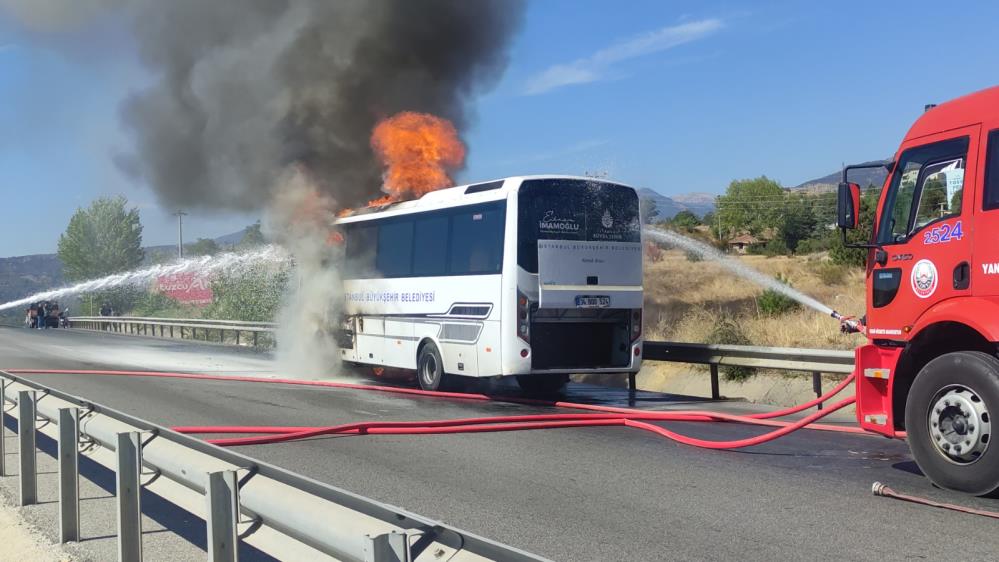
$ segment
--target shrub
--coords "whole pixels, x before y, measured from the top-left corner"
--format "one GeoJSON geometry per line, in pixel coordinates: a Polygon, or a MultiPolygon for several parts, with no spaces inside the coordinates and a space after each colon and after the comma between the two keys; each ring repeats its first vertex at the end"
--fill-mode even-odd
{"type": "Polygon", "coordinates": [[[663,250],[656,244],[652,242],[646,242],[646,246],[645,251],[647,260],[652,263],[656,263],[662,261],[663,257],[663,250]]]}
{"type": "Polygon", "coordinates": [[[685,256],[687,261],[694,262],[699,262],[703,261],[703,257],[700,253],[692,251],[685,251],[685,256]]]}
{"type": "MultiPolygon", "coordinates": [[[[740,323],[730,316],[722,315],[707,338],[708,343],[732,345],[750,345],[751,343],[740,323]]],[[[743,381],[756,374],[756,370],[750,367],[732,366],[720,366],[720,372],[726,380],[735,381],[743,381]]]]}
{"type": "Polygon", "coordinates": [[[768,241],[763,248],[763,254],[770,257],[776,256],[787,255],[791,253],[786,243],[783,239],[775,238],[775,239],[768,241]]]}
{"type": "Polygon", "coordinates": [[[801,255],[822,252],[828,250],[831,242],[828,238],[809,238],[799,242],[795,252],[796,254],[801,255]]]}
{"type": "Polygon", "coordinates": [[[180,306],[178,302],[158,291],[147,292],[137,299],[129,315],[137,316],[154,317],[166,317],[173,316],[169,313],[180,306]]]}
{"type": "Polygon", "coordinates": [[[238,273],[225,273],[215,276],[212,281],[213,302],[204,309],[204,316],[213,319],[251,321],[272,321],[275,317],[288,281],[288,271],[275,272],[264,270],[255,270],[238,273]]]}
{"type": "Polygon", "coordinates": [[[828,262],[820,262],[813,270],[819,279],[826,285],[838,285],[843,283],[849,271],[847,266],[840,264],[828,262]]]}
{"type": "MultiPolygon", "coordinates": [[[[760,313],[766,316],[777,316],[782,315],[800,308],[800,303],[781,292],[773,289],[768,289],[756,297],[757,307],[760,313]]],[[[777,280],[782,283],[789,286],[785,277],[778,275],[777,280]]]]}

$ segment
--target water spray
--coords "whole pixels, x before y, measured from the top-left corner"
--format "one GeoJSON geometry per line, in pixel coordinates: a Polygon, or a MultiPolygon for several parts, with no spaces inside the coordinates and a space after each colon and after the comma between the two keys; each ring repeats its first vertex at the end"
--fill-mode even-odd
{"type": "Polygon", "coordinates": [[[109,289],[122,286],[143,286],[162,276],[194,272],[204,274],[226,271],[238,271],[263,263],[279,264],[290,261],[290,255],[280,246],[268,245],[256,250],[238,253],[230,252],[209,256],[185,259],[168,264],[158,264],[147,268],[125,272],[83,282],[70,286],[37,293],[20,299],[0,304],[0,311],[25,306],[41,301],[57,300],[73,295],[109,289]]]}
{"type": "Polygon", "coordinates": [[[846,316],[834,310],[830,307],[776,279],[747,266],[732,258],[706,243],[669,231],[650,229],[643,230],[645,236],[667,244],[680,247],[713,261],[739,276],[767,288],[785,295],[804,305],[839,321],[846,331],[851,333],[864,330],[862,325],[852,317],[846,316]]]}

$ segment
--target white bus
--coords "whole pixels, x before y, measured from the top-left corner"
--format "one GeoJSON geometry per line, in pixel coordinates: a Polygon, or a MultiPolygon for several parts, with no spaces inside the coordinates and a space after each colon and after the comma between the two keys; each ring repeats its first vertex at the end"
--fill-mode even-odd
{"type": "Polygon", "coordinates": [[[641,364],[643,251],[638,196],[632,187],[591,178],[560,176],[516,177],[428,192],[423,198],[336,220],[345,244],[343,317],[339,341],[341,358],[348,363],[416,370],[421,387],[430,390],[459,385],[462,377],[515,376],[525,392],[548,393],[562,389],[570,373],[637,373],[641,364]]]}

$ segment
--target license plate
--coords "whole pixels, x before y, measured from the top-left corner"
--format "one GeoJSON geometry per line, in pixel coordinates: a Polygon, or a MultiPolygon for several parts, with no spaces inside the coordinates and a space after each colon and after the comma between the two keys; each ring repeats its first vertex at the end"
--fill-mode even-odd
{"type": "Polygon", "coordinates": [[[610,306],[610,300],[609,296],[575,296],[575,305],[580,308],[604,308],[610,306]]]}

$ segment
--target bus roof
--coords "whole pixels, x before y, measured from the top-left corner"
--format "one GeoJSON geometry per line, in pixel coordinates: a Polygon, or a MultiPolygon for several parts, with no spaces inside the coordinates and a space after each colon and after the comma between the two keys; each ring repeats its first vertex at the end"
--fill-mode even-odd
{"type": "Polygon", "coordinates": [[[969,94],[940,104],[925,111],[909,130],[905,139],[910,140],[928,135],[979,123],[999,117],[999,86],[969,94]]]}
{"type": "Polygon", "coordinates": [[[512,191],[516,191],[524,180],[547,179],[579,180],[589,182],[610,183],[632,187],[622,183],[600,178],[566,175],[528,175],[502,178],[489,181],[463,185],[432,191],[417,199],[399,202],[373,208],[362,208],[354,211],[354,214],[337,219],[334,224],[345,224],[408,212],[415,212],[421,209],[456,206],[466,203],[493,201],[503,199],[512,191]]]}

